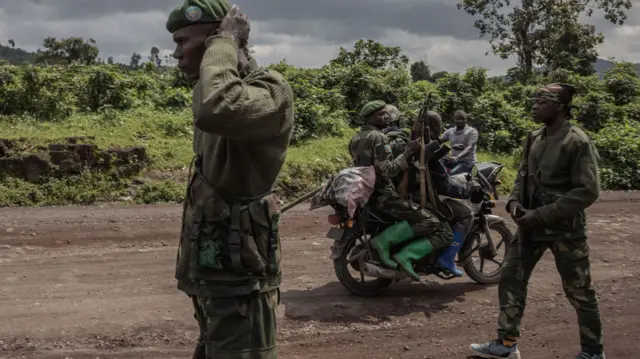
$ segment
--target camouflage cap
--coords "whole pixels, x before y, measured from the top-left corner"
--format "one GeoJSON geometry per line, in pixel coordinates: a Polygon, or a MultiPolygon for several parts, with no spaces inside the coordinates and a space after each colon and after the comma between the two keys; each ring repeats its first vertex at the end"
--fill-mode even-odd
{"type": "Polygon", "coordinates": [[[386,104],[384,101],[379,100],[375,100],[368,103],[364,105],[364,106],[360,112],[360,116],[364,118],[381,109],[385,108],[386,104]]]}
{"type": "Polygon", "coordinates": [[[203,24],[219,22],[224,18],[231,8],[227,0],[185,0],[183,4],[175,8],[169,15],[166,25],[167,30],[172,33],[179,29],[190,25],[199,24],[203,24]]]}
{"type": "Polygon", "coordinates": [[[576,92],[575,86],[569,84],[561,83],[553,83],[542,87],[537,90],[534,95],[534,99],[537,98],[546,98],[552,101],[562,104],[566,105],[570,104],[576,92]]]}

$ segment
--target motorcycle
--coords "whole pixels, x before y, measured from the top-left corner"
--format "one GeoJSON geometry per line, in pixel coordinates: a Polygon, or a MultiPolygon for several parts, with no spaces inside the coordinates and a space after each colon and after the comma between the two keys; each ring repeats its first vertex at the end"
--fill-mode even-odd
{"type": "MultiPolygon", "coordinates": [[[[355,295],[372,296],[381,293],[394,282],[410,278],[403,270],[386,267],[377,257],[377,253],[370,243],[371,238],[397,222],[371,210],[368,206],[357,208],[352,218],[348,214],[346,207],[332,203],[335,213],[328,216],[328,223],[332,225],[326,236],[334,241],[331,247],[331,257],[337,278],[344,287],[355,295]],[[357,278],[351,275],[350,269],[355,270],[357,278]],[[374,278],[369,283],[366,278],[374,278]]],[[[477,283],[486,285],[498,283],[503,262],[496,260],[499,249],[504,245],[505,253],[513,241],[513,235],[503,218],[491,213],[495,205],[492,194],[493,190],[487,181],[478,181],[480,171],[465,176],[469,185],[474,177],[480,185],[482,194],[481,199],[466,205],[472,210],[473,216],[472,223],[467,229],[456,263],[463,268],[466,274],[477,283]],[[499,265],[497,269],[488,273],[483,272],[485,260],[499,265]],[[480,259],[480,270],[476,268],[471,256],[477,252],[480,259]],[[497,243],[492,231],[497,232],[501,238],[497,243]],[[485,235],[488,241],[482,242],[481,235],[485,235]]],[[[422,276],[434,275],[447,281],[456,277],[437,266],[437,259],[443,249],[417,261],[414,265],[416,272],[422,276]]],[[[392,252],[399,250],[402,244],[399,248],[392,248],[392,252]]],[[[451,220],[450,225],[455,223],[451,220]]]]}

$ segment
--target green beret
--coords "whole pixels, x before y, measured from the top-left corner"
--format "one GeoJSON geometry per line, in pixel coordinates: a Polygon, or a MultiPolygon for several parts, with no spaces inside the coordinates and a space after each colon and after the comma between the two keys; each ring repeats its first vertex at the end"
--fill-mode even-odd
{"type": "Polygon", "coordinates": [[[224,18],[229,11],[231,7],[227,0],[185,0],[183,4],[175,8],[170,14],[166,26],[167,30],[172,33],[179,29],[190,25],[199,24],[203,24],[219,22],[224,18]]]}
{"type": "Polygon", "coordinates": [[[386,102],[379,100],[375,100],[377,101],[372,101],[366,104],[362,109],[359,115],[365,118],[375,112],[382,109],[386,106],[386,102]]]}

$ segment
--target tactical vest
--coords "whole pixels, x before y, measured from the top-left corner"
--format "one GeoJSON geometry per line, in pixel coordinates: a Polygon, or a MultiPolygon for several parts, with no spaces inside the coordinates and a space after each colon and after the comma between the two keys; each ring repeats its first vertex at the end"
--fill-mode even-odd
{"type": "Polygon", "coordinates": [[[280,214],[276,210],[272,191],[255,197],[231,198],[223,196],[202,173],[201,157],[196,156],[192,162],[195,172],[190,178],[185,201],[181,245],[178,256],[176,277],[180,280],[187,276],[190,282],[207,281],[241,282],[250,279],[267,279],[269,286],[278,286],[281,278],[280,269],[281,252],[278,229],[280,214]],[[199,186],[194,199],[192,186],[199,186]]]}

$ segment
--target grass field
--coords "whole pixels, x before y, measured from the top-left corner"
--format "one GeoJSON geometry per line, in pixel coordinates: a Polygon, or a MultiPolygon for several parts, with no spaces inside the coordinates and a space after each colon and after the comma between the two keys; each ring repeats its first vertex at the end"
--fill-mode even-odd
{"type": "MultiPolygon", "coordinates": [[[[45,145],[70,136],[96,136],[95,142],[99,148],[138,146],[145,146],[150,159],[150,165],[136,179],[120,179],[108,174],[84,173],[80,175],[60,179],[52,178],[36,185],[12,178],[0,176],[0,206],[29,206],[79,204],[119,201],[138,203],[178,202],[183,199],[189,164],[193,154],[191,144],[192,128],[190,111],[166,112],[150,109],[138,109],[125,112],[110,112],[92,115],[76,115],[62,122],[40,122],[29,119],[15,118],[0,118],[0,132],[4,138],[27,137],[32,145],[45,145]]],[[[356,130],[347,130],[343,136],[309,140],[291,147],[284,167],[278,181],[278,192],[284,200],[289,200],[316,187],[329,175],[347,166],[350,160],[347,150],[348,141],[356,130]]],[[[502,173],[503,191],[510,190],[515,173],[511,157],[479,153],[479,161],[498,161],[508,165],[502,173]]]]}

